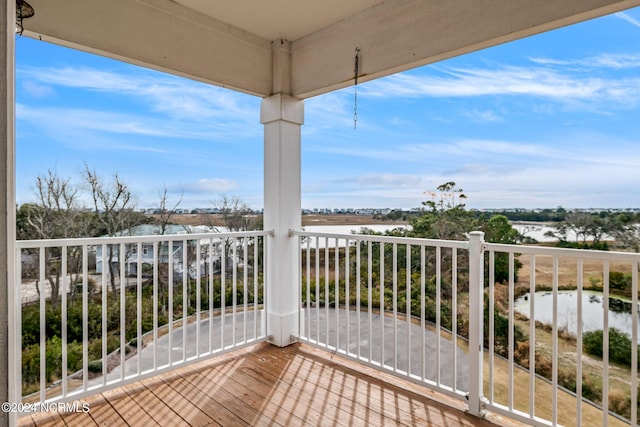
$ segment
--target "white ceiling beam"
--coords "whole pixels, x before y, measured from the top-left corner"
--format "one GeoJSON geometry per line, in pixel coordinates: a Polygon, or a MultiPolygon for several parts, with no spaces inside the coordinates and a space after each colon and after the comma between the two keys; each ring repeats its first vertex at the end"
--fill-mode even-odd
{"type": "Polygon", "coordinates": [[[29,0],[35,11],[35,16],[24,21],[25,35],[178,75],[260,96],[269,96],[272,91],[271,42],[188,9],[168,0],[29,0]]]}
{"type": "Polygon", "coordinates": [[[322,30],[292,42],[292,95],[303,99],[353,84],[355,47],[360,48],[360,73],[359,82],[370,80],[495,45],[640,5],[640,0],[411,0],[390,0],[322,30]]]}

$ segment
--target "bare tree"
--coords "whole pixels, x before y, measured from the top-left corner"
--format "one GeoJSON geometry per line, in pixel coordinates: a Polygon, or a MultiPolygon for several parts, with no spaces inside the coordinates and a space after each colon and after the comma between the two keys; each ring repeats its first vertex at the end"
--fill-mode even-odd
{"type": "Polygon", "coordinates": [[[247,204],[237,197],[225,195],[212,203],[218,210],[226,227],[231,231],[244,231],[256,229],[256,220],[247,204]]]}
{"type": "MultiPolygon", "coordinates": [[[[162,314],[166,315],[168,295],[168,286],[173,286],[173,284],[169,284],[168,265],[169,257],[173,256],[173,248],[169,247],[169,242],[158,242],[156,255],[159,269],[159,275],[158,279],[160,304],[162,314]],[[164,250],[167,254],[166,261],[162,255],[164,250]]],[[[183,192],[176,203],[172,205],[169,201],[168,189],[165,185],[159,195],[158,214],[158,225],[159,227],[158,234],[163,235],[167,232],[169,225],[172,225],[171,218],[175,211],[181,203],[183,198],[183,192]]],[[[189,230],[185,226],[185,230],[189,230]]]]}
{"type": "Polygon", "coordinates": [[[159,195],[158,216],[159,234],[164,235],[168,227],[171,223],[171,217],[175,212],[182,202],[183,198],[183,193],[181,193],[179,198],[177,202],[170,208],[167,207],[172,205],[169,202],[168,189],[165,185],[159,195]]]}
{"type": "MultiPolygon", "coordinates": [[[[112,236],[124,232],[137,224],[137,216],[135,211],[136,197],[129,188],[119,177],[117,173],[115,173],[111,182],[106,182],[85,164],[83,175],[90,193],[97,222],[107,235],[112,236]]],[[[115,252],[112,245],[108,245],[108,262],[110,277],[110,281],[112,292],[116,293],[115,281],[116,269],[113,261],[115,252]]],[[[127,254],[120,254],[121,258],[127,254]]]]}
{"type": "MultiPolygon", "coordinates": [[[[253,230],[259,228],[260,224],[259,218],[255,216],[247,204],[237,197],[225,195],[212,203],[217,209],[224,225],[228,230],[232,232],[253,230]]],[[[229,270],[233,269],[233,260],[231,256],[233,249],[233,245],[236,245],[236,249],[243,246],[243,239],[227,239],[223,243],[223,249],[221,253],[225,258],[226,269],[229,270]]],[[[237,255],[241,260],[243,251],[237,251],[237,255]]]]}
{"type": "MultiPolygon", "coordinates": [[[[35,191],[39,203],[27,205],[24,209],[23,215],[25,223],[22,228],[22,238],[52,239],[61,239],[81,236],[88,229],[90,221],[77,206],[77,188],[71,183],[69,178],[61,178],[55,170],[49,170],[44,174],[37,176],[35,191]]],[[[57,307],[60,296],[60,283],[62,267],[62,249],[54,247],[45,250],[45,273],[51,289],[51,303],[53,307],[57,307]]],[[[79,269],[77,268],[79,253],[79,248],[68,248],[68,270],[72,277],[72,286],[78,279],[79,269]]],[[[40,293],[39,284],[36,280],[36,285],[40,293]]]]}

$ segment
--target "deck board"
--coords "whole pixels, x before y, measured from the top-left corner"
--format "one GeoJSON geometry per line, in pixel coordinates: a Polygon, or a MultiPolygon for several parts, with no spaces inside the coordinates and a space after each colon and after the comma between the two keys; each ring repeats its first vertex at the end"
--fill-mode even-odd
{"type": "MultiPolygon", "coordinates": [[[[170,380],[177,381],[174,379],[166,379],[164,374],[161,376],[147,380],[142,381],[157,398],[168,406],[182,418],[187,425],[197,427],[210,425],[214,424],[214,419],[210,417],[188,398],[183,395],[170,385],[170,380]],[[156,378],[161,378],[163,382],[158,382],[156,378]]],[[[187,391],[188,396],[193,394],[187,391]]],[[[177,387],[182,386],[179,383],[177,387]]]]}
{"type": "Polygon", "coordinates": [[[306,345],[297,344],[284,348],[279,348],[263,343],[153,377],[85,399],[91,405],[88,413],[53,414],[49,413],[35,414],[20,419],[21,426],[153,425],[285,426],[308,425],[364,426],[372,425],[399,426],[424,425],[438,427],[466,426],[491,427],[497,425],[465,414],[463,403],[356,363],[306,345]]]}
{"type": "Polygon", "coordinates": [[[154,394],[143,384],[140,382],[123,387],[127,394],[129,400],[133,401],[140,407],[159,425],[167,425],[168,422],[172,425],[180,425],[185,421],[167,405],[154,394]]]}
{"type": "Polygon", "coordinates": [[[120,388],[102,393],[102,395],[114,409],[117,412],[131,425],[160,426],[160,424],[153,419],[137,401],[129,397],[125,388],[120,388]]]}
{"type": "MultiPolygon", "coordinates": [[[[91,399],[91,405],[90,412],[87,413],[98,426],[120,426],[126,424],[125,420],[122,417],[109,403],[102,394],[100,394],[91,399]]],[[[76,414],[76,420],[84,420],[84,417],[81,417],[76,414]]],[[[64,420],[64,415],[62,417],[64,420]]]]}

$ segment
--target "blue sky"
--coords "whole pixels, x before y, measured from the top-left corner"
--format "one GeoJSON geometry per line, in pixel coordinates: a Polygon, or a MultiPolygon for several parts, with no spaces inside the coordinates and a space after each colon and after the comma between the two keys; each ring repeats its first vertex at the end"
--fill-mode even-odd
{"type": "MultiPolygon", "coordinates": [[[[304,208],[378,207],[405,208],[419,207],[427,192],[448,181],[454,181],[466,192],[468,208],[548,207],[640,207],[640,8],[631,10],[448,60],[358,86],[358,127],[353,127],[353,87],[305,101],[302,149],[302,203],[304,208]]],[[[254,208],[262,208],[263,176],[263,131],[258,119],[261,99],[23,37],[16,40],[17,97],[17,203],[33,202],[35,177],[51,169],[79,184],[84,162],[106,178],[116,173],[137,193],[139,207],[157,207],[160,193],[166,185],[174,202],[182,195],[184,208],[207,207],[223,195],[237,196],[254,208]]]]}

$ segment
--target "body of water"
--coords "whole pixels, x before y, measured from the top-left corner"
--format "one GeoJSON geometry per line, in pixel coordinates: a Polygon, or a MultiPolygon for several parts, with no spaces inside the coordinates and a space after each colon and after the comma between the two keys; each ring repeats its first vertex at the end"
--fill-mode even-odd
{"type": "MultiPolygon", "coordinates": [[[[372,225],[318,225],[304,226],[303,231],[331,234],[348,234],[359,233],[362,228],[366,228],[377,232],[382,233],[395,228],[408,228],[408,225],[396,224],[376,224],[372,225]]],[[[318,247],[323,248],[327,246],[331,248],[336,247],[336,243],[340,247],[344,247],[346,243],[344,239],[340,239],[337,243],[335,238],[319,238],[318,247]]],[[[309,243],[312,248],[316,247],[315,237],[309,238],[309,243]]],[[[304,243],[302,247],[306,247],[306,243],[304,243]]]]}
{"type": "MultiPolygon", "coordinates": [[[[559,291],[557,299],[557,327],[576,335],[579,319],[582,323],[583,332],[603,329],[605,314],[608,314],[608,322],[609,328],[615,328],[630,335],[632,326],[631,303],[615,298],[609,298],[609,307],[605,311],[603,293],[588,291],[582,291],[582,318],[578,319],[578,291],[559,291]]],[[[535,320],[545,323],[552,324],[553,318],[553,296],[551,292],[542,291],[534,293],[534,306],[535,320]]],[[[530,317],[530,297],[528,293],[515,301],[515,310],[530,317]]]]}
{"type": "MultiPolygon", "coordinates": [[[[521,221],[515,221],[511,223],[513,228],[514,228],[526,236],[534,239],[540,242],[554,242],[558,240],[557,238],[544,235],[549,231],[556,232],[555,228],[550,225],[552,223],[542,223],[521,221]]],[[[567,235],[567,241],[577,241],[577,235],[573,232],[569,231],[567,235]]],[[[602,237],[605,240],[612,240],[612,237],[606,235],[602,237]]]]}

